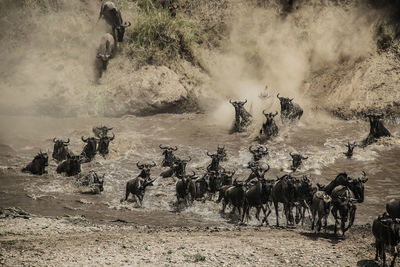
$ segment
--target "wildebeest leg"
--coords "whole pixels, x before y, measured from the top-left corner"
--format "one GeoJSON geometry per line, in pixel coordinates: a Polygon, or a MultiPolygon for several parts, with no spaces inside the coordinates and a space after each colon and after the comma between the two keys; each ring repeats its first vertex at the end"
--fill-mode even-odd
{"type": "Polygon", "coordinates": [[[383,241],[381,244],[381,249],[382,253],[381,251],[382,254],[383,264],[382,266],[386,266],[386,258],[385,245],[383,241]]]}
{"type": "Polygon", "coordinates": [[[331,211],[332,214],[334,218],[335,222],[334,231],[335,236],[337,232],[337,226],[338,220],[337,215],[337,211],[336,207],[333,207],[331,211]]]}
{"type": "Polygon", "coordinates": [[[329,214],[327,215],[325,215],[324,218],[324,231],[326,234],[327,230],[327,219],[329,214]]]}
{"type": "Polygon", "coordinates": [[[394,253],[392,261],[390,266],[393,267],[394,267],[395,261],[398,256],[399,252],[397,247],[394,247],[395,253],[394,253]]]}
{"type": "Polygon", "coordinates": [[[348,227],[347,226],[346,231],[353,225],[355,219],[355,215],[357,207],[354,204],[350,210],[350,215],[348,227]]]}
{"type": "Polygon", "coordinates": [[[268,224],[266,212],[266,210],[262,204],[261,203],[260,207],[256,208],[259,210],[257,212],[259,213],[260,212],[260,208],[261,208],[264,214],[264,218],[261,223],[261,226],[265,220],[266,224],[268,224]]]}
{"type": "Polygon", "coordinates": [[[275,202],[274,200],[274,204],[276,215],[276,226],[280,227],[279,226],[279,221],[278,206],[278,202],[275,202]]]}
{"type": "Polygon", "coordinates": [[[320,232],[322,224],[322,214],[318,213],[317,229],[318,232],[320,232]]]}
{"type": "Polygon", "coordinates": [[[311,230],[314,230],[315,218],[316,214],[316,210],[313,209],[312,212],[312,219],[311,230]]]}
{"type": "Polygon", "coordinates": [[[129,187],[127,183],[126,187],[126,191],[125,200],[126,202],[130,193],[129,187]]]}

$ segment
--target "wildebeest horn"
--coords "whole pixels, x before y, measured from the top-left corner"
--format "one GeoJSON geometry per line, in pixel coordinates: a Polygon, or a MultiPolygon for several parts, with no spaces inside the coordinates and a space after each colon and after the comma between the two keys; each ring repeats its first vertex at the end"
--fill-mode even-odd
{"type": "Polygon", "coordinates": [[[247,103],[247,99],[246,98],[243,104],[247,103]]]}
{"type": "Polygon", "coordinates": [[[139,169],[143,169],[144,167],[144,165],[143,164],[139,164],[139,160],[137,163],[138,164],[136,164],[139,169]]]}
{"type": "Polygon", "coordinates": [[[190,175],[191,178],[192,176],[192,178],[196,176],[195,170],[194,172],[192,169],[192,173],[194,174],[190,175]]]}
{"type": "Polygon", "coordinates": [[[275,114],[272,115],[275,116],[279,113],[278,112],[277,110],[275,114]]]}
{"type": "Polygon", "coordinates": [[[108,128],[106,126],[107,130],[107,131],[111,131],[113,128],[114,127],[108,128]]]}
{"type": "Polygon", "coordinates": [[[159,144],[160,149],[168,149],[168,147],[163,147],[161,143],[160,146],[159,144]]]}
{"type": "Polygon", "coordinates": [[[68,137],[68,140],[65,142],[63,143],[68,144],[70,143],[70,139],[68,137]]]}
{"type": "Polygon", "coordinates": [[[295,156],[295,154],[291,152],[289,154],[292,158],[294,154],[295,156]]]}
{"type": "Polygon", "coordinates": [[[269,115],[265,113],[265,110],[264,110],[261,112],[265,115],[269,115]]]}
{"type": "Polygon", "coordinates": [[[208,150],[206,153],[206,154],[211,157],[213,154],[209,154],[208,150]]]}
{"type": "Polygon", "coordinates": [[[151,167],[155,167],[156,165],[157,164],[153,161],[151,165],[151,167]]]}
{"type": "Polygon", "coordinates": [[[81,136],[81,140],[84,142],[87,142],[87,138],[86,141],[83,136],[81,136]]]}
{"type": "Polygon", "coordinates": [[[301,156],[303,160],[304,159],[308,159],[308,157],[301,156]]]}
{"type": "Polygon", "coordinates": [[[189,155],[189,159],[184,161],[189,162],[192,160],[192,159],[189,155]]]}
{"type": "Polygon", "coordinates": [[[114,140],[115,136],[114,132],[113,134],[112,132],[113,135],[110,139],[110,141],[114,140]]]}
{"type": "Polygon", "coordinates": [[[178,150],[178,147],[176,145],[173,149],[171,146],[171,150],[176,151],[178,150]]]}
{"type": "Polygon", "coordinates": [[[128,20],[128,22],[125,21],[122,26],[126,28],[127,27],[131,26],[131,24],[128,20]]]}
{"type": "Polygon", "coordinates": [[[264,170],[263,174],[267,173],[266,172],[270,170],[270,167],[267,163],[267,169],[264,170]]]}
{"type": "Polygon", "coordinates": [[[277,97],[279,99],[280,99],[279,94],[278,92],[277,97]]]}
{"type": "Polygon", "coordinates": [[[294,98],[288,100],[293,101],[294,98]]]}
{"type": "Polygon", "coordinates": [[[365,171],[362,171],[363,177],[366,177],[366,175],[365,171]]]}
{"type": "Polygon", "coordinates": [[[55,143],[56,142],[56,138],[53,138],[53,142],[55,143]]]}
{"type": "Polygon", "coordinates": [[[249,148],[249,151],[252,153],[254,153],[254,150],[252,149],[253,145],[252,144],[249,148]]]}
{"type": "Polygon", "coordinates": [[[231,103],[233,103],[231,99],[230,98],[229,103],[233,104],[231,103]]]}

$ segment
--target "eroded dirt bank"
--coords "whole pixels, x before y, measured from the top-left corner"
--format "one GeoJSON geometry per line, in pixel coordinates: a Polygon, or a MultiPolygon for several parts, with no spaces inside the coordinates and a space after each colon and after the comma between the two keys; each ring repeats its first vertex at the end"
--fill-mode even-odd
{"type": "Polygon", "coordinates": [[[331,234],[317,236],[305,229],[279,229],[272,227],[239,226],[217,227],[158,227],[119,223],[107,224],[94,224],[81,217],[48,218],[22,214],[22,215],[3,217],[0,221],[0,264],[7,266],[19,266],[23,265],[36,266],[100,266],[104,265],[121,266],[190,266],[194,265],[209,266],[236,266],[240,265],[263,266],[377,266],[372,260],[374,256],[373,238],[370,233],[370,225],[356,226],[348,232],[346,240],[337,239],[331,234]]]}

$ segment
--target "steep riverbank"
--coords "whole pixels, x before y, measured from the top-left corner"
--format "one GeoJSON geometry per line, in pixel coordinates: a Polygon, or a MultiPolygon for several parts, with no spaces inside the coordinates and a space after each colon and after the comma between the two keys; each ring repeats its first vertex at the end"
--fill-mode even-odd
{"type": "Polygon", "coordinates": [[[15,216],[15,212],[6,212],[10,216],[0,215],[0,263],[7,266],[28,265],[32,266],[55,265],[72,266],[76,265],[147,266],[192,266],[196,265],[207,266],[229,266],[246,265],[281,266],[378,266],[373,262],[374,254],[373,240],[369,225],[357,226],[348,231],[346,240],[337,239],[331,234],[316,235],[305,229],[279,229],[272,227],[240,227],[236,226],[220,227],[167,227],[145,226],[124,223],[94,224],[81,217],[66,217],[54,218],[40,217],[28,214],[15,216]]]}

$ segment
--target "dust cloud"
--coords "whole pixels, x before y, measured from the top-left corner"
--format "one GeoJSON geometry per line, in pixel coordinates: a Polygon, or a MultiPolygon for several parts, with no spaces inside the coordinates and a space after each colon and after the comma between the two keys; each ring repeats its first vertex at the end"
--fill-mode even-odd
{"type": "Polygon", "coordinates": [[[1,8],[0,30],[1,34],[0,43],[0,57],[2,61],[0,68],[0,111],[4,114],[42,114],[54,116],[67,116],[86,115],[91,112],[89,103],[94,102],[95,94],[93,94],[95,85],[94,63],[96,50],[102,34],[108,29],[103,20],[97,23],[100,1],[69,1],[65,0],[31,1],[11,1],[3,0],[0,4],[1,8]]]}
{"type": "MultiPolygon", "coordinates": [[[[235,12],[232,17],[229,39],[223,51],[213,57],[208,66],[212,75],[210,87],[222,101],[213,116],[217,123],[227,125],[233,122],[233,107],[227,102],[230,98],[242,100],[246,98],[249,102],[245,106],[253,115],[257,122],[263,120],[262,110],[273,112],[280,110],[279,102],[276,96],[278,92],[282,96],[294,98],[294,102],[299,103],[306,111],[310,111],[312,105],[303,92],[311,73],[315,73],[329,67],[341,64],[342,61],[357,60],[375,51],[374,31],[380,15],[376,10],[369,9],[365,6],[353,4],[344,6],[335,4],[331,1],[305,1],[304,5],[297,6],[291,13],[284,13],[272,4],[261,7],[252,7],[248,5],[239,4],[234,8],[235,12]],[[270,98],[259,98],[260,95],[266,94],[265,89],[266,85],[270,98]]],[[[314,112],[305,112],[305,116],[314,112]]]]}

